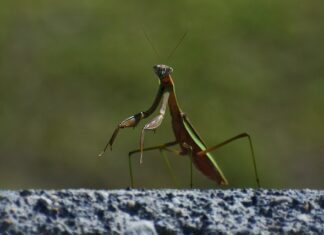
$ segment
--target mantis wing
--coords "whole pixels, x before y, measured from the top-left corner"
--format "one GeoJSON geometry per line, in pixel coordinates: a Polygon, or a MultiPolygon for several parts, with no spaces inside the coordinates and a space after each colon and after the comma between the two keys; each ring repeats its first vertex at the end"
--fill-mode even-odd
{"type": "MultiPolygon", "coordinates": [[[[218,183],[218,184],[223,185],[227,185],[228,183],[222,171],[218,165],[216,161],[210,153],[206,153],[205,155],[207,158],[203,156],[198,156],[196,157],[196,161],[206,167],[199,167],[199,168],[202,172],[204,174],[218,183]],[[208,167],[211,163],[212,167],[208,167]]],[[[183,118],[183,123],[187,131],[192,139],[195,143],[201,150],[205,150],[207,148],[206,145],[196,131],[185,115],[183,118]]]]}

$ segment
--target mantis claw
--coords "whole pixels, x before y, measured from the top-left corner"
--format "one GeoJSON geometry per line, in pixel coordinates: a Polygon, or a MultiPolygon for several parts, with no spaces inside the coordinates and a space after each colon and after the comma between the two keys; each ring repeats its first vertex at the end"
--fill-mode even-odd
{"type": "Polygon", "coordinates": [[[144,112],[140,112],[122,121],[116,128],[113,134],[106,145],[104,149],[98,156],[103,156],[108,147],[109,147],[112,152],[112,146],[117,135],[120,129],[131,127],[135,128],[140,121],[144,116],[144,112]]]}
{"type": "Polygon", "coordinates": [[[102,157],[104,155],[104,151],[102,151],[99,155],[98,153],[98,157],[102,157]]]}

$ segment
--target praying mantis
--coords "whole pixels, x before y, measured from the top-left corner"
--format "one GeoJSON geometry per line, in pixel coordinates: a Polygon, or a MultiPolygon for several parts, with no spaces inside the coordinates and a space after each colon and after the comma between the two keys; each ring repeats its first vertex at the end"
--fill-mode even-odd
{"type": "MultiPolygon", "coordinates": [[[[129,152],[129,168],[131,187],[134,187],[134,179],[132,169],[131,159],[134,154],[140,153],[140,163],[143,163],[143,152],[154,150],[165,150],[178,155],[188,155],[190,158],[190,188],[193,188],[193,177],[192,164],[204,175],[221,186],[228,185],[228,181],[212,155],[211,152],[216,150],[236,140],[244,138],[248,139],[249,143],[256,182],[258,187],[260,187],[260,182],[257,169],[255,155],[251,137],[248,133],[244,132],[222,142],[214,146],[208,147],[204,142],[190,122],[187,116],[180,108],[177,101],[174,83],[171,75],[174,69],[168,65],[158,64],[153,66],[154,72],[159,79],[159,86],[157,94],[151,106],[147,110],[135,114],[127,118],[118,124],[111,137],[103,150],[98,156],[102,156],[106,151],[109,146],[112,151],[112,146],[120,129],[132,127],[136,127],[142,119],[147,118],[153,114],[161,103],[159,114],[143,127],[140,137],[140,148],[136,150],[129,152]],[[154,131],[161,125],[166,113],[167,106],[169,106],[171,117],[172,128],[174,133],[175,139],[174,141],[151,147],[144,148],[144,137],[145,131],[152,130],[154,131]],[[175,150],[169,147],[179,145],[180,150],[175,150]]],[[[169,55],[168,59],[172,56],[175,51],[187,34],[186,30],[176,46],[169,55]]],[[[157,55],[159,55],[156,49],[143,28],[142,29],[145,36],[157,55]]],[[[169,171],[171,169],[168,162],[169,171]]]]}
{"type": "Polygon", "coordinates": [[[179,107],[176,96],[174,83],[171,75],[173,71],[173,68],[169,66],[161,64],[153,65],[153,69],[159,80],[159,86],[157,94],[151,106],[146,110],[133,115],[119,123],[118,125],[104,149],[98,156],[102,156],[109,146],[110,150],[120,129],[132,127],[136,127],[142,119],[146,118],[153,114],[161,102],[159,114],[143,127],[140,137],[140,148],[136,150],[129,152],[129,165],[131,184],[132,188],[134,184],[131,162],[131,157],[136,153],[140,153],[140,163],[142,163],[143,156],[143,152],[154,150],[165,150],[180,155],[189,155],[191,159],[191,164],[190,187],[192,188],[193,184],[192,175],[192,164],[194,164],[201,173],[221,186],[228,185],[228,182],[216,161],[211,154],[211,152],[229,143],[242,138],[248,138],[253,164],[255,176],[258,187],[260,187],[260,182],[257,170],[255,156],[251,136],[247,133],[241,133],[214,146],[208,147],[203,141],[189,120],[186,114],[179,107]],[[146,130],[156,130],[161,124],[164,118],[166,111],[168,105],[169,107],[172,121],[172,126],[175,137],[175,140],[164,144],[152,147],[144,148],[144,135],[146,130]],[[180,150],[179,151],[169,148],[176,145],[180,145],[180,150]]]}

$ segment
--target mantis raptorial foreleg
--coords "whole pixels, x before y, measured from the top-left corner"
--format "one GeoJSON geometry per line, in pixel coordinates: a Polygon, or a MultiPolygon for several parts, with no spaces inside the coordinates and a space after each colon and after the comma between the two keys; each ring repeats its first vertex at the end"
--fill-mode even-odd
{"type": "Polygon", "coordinates": [[[203,151],[198,152],[197,155],[200,156],[201,156],[207,153],[215,150],[229,143],[242,138],[248,138],[250,147],[253,164],[256,181],[258,187],[261,187],[257,169],[255,157],[254,150],[251,137],[250,136],[248,133],[242,133],[240,134],[235,136],[229,139],[224,141],[221,143],[211,147],[209,147],[203,151]]]}
{"type": "Polygon", "coordinates": [[[100,156],[102,156],[105,152],[107,149],[109,145],[111,150],[112,149],[112,145],[120,129],[126,128],[129,127],[134,127],[139,123],[142,118],[144,118],[143,111],[132,116],[127,118],[120,123],[114,131],[112,136],[106,145],[104,149],[99,155],[100,156]]]}
{"type": "Polygon", "coordinates": [[[160,150],[161,153],[163,157],[166,162],[168,169],[169,170],[171,175],[175,182],[177,182],[176,178],[174,175],[173,171],[169,162],[167,158],[164,156],[162,151],[165,150],[173,153],[177,155],[181,155],[181,151],[178,151],[173,149],[167,148],[178,144],[177,140],[172,142],[169,142],[161,145],[145,148],[141,150],[142,149],[139,149],[129,152],[129,170],[131,182],[131,187],[135,186],[134,185],[133,174],[132,169],[131,156],[136,153],[154,150],[160,150]]]}
{"type": "Polygon", "coordinates": [[[163,94],[161,107],[160,110],[159,115],[155,117],[152,121],[145,125],[141,132],[140,141],[140,148],[141,152],[140,159],[140,163],[144,162],[142,160],[144,145],[144,132],[147,130],[154,130],[158,128],[161,124],[165,115],[166,109],[168,103],[169,93],[168,91],[165,91],[163,94]]]}
{"type": "Polygon", "coordinates": [[[116,129],[114,130],[113,134],[106,145],[104,149],[98,156],[102,156],[105,152],[107,149],[109,145],[111,150],[112,148],[112,146],[117,135],[120,129],[131,127],[136,127],[139,122],[143,119],[146,118],[152,114],[156,109],[158,105],[159,104],[163,94],[163,88],[160,86],[157,94],[153,103],[150,108],[146,111],[140,112],[131,116],[127,118],[117,125],[116,129]]]}

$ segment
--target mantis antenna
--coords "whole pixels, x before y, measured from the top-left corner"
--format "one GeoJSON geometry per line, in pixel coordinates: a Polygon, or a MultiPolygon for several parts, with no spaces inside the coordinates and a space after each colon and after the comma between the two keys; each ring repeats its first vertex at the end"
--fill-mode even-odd
{"type": "MultiPolygon", "coordinates": [[[[188,27],[176,45],[171,51],[171,52],[167,58],[167,61],[169,61],[172,57],[177,49],[179,47],[186,36],[188,32],[188,27]]],[[[154,45],[152,41],[146,32],[144,28],[144,26],[141,27],[143,32],[145,36],[145,37],[156,54],[161,61],[161,57],[157,49],[154,45]]]]}
{"type": "Polygon", "coordinates": [[[178,48],[186,36],[188,32],[188,29],[187,29],[180,39],[178,43],[173,49],[170,54],[167,58],[167,61],[169,61],[172,57],[177,48],[178,48]]]}
{"type": "Polygon", "coordinates": [[[141,27],[141,28],[145,36],[145,37],[149,43],[156,54],[158,57],[160,61],[161,59],[161,57],[158,51],[150,39],[144,28],[144,26],[141,27]]]}

